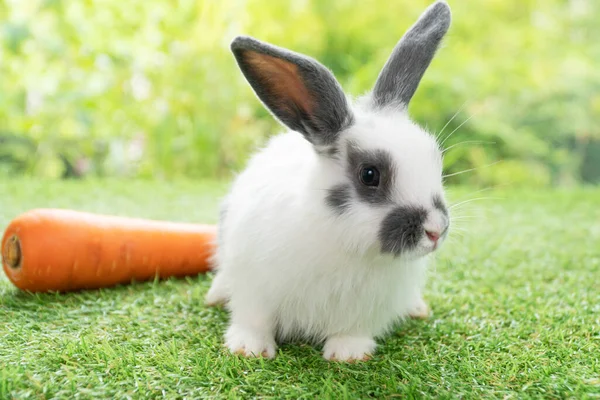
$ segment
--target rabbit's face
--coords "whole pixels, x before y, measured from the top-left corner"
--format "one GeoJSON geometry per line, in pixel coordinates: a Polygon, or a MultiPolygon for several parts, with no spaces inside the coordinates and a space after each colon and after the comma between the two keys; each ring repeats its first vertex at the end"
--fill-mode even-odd
{"type": "Polygon", "coordinates": [[[341,87],[331,72],[317,61],[309,57],[247,37],[238,37],[232,43],[232,49],[241,70],[260,100],[284,125],[301,134],[312,144],[319,155],[318,175],[315,180],[329,185],[325,201],[342,226],[343,239],[349,246],[366,251],[375,248],[384,253],[396,256],[421,256],[434,250],[446,236],[448,221],[441,183],[441,154],[434,139],[407,118],[406,109],[450,24],[451,16],[449,6],[444,1],[438,1],[427,9],[397,44],[376,80],[373,90],[353,109],[341,87]]]}
{"type": "Polygon", "coordinates": [[[377,247],[381,252],[397,256],[416,257],[425,255],[439,248],[447,235],[449,223],[448,211],[445,203],[442,182],[442,154],[434,138],[409,120],[404,113],[391,110],[387,112],[355,112],[355,123],[340,135],[334,156],[342,178],[329,189],[326,202],[340,222],[356,233],[348,235],[355,242],[352,247],[365,248],[377,247]]]}

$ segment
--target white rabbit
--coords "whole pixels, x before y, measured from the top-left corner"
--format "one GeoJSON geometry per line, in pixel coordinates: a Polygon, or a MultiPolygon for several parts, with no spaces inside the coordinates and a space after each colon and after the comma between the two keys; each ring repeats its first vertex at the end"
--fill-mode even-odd
{"type": "Polygon", "coordinates": [[[345,95],[331,72],[314,59],[247,37],[237,37],[230,46],[241,70],[261,101],[290,131],[273,137],[264,148],[252,157],[247,167],[236,179],[222,206],[215,266],[217,272],[206,298],[207,304],[225,303],[230,311],[231,322],[225,336],[226,345],[232,352],[252,356],[275,357],[277,342],[298,338],[324,344],[324,358],[331,360],[361,360],[370,358],[376,347],[374,339],[389,330],[395,322],[410,315],[423,315],[429,312],[421,296],[428,256],[445,240],[449,224],[442,183],[442,154],[434,137],[410,121],[405,110],[450,24],[451,14],[446,2],[439,1],[430,6],[399,42],[380,74],[372,91],[354,104],[345,95]]]}

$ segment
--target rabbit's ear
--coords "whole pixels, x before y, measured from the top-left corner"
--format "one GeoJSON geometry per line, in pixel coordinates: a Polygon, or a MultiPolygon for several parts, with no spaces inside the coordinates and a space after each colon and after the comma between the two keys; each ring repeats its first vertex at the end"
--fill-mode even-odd
{"type": "Polygon", "coordinates": [[[372,95],[372,99],[376,107],[398,106],[403,108],[407,107],[417,88],[422,77],[432,60],[442,39],[450,26],[451,14],[449,6],[444,1],[438,1],[432,5],[422,14],[418,20],[405,34],[395,47],[390,57],[383,68],[375,84],[372,95]]]}
{"type": "Polygon", "coordinates": [[[300,132],[312,143],[317,146],[328,146],[335,142],[340,131],[349,126],[353,119],[346,97],[332,73],[317,61],[308,57],[244,36],[235,38],[231,45],[231,49],[241,70],[259,98],[264,104],[280,121],[293,130],[300,132]]]}

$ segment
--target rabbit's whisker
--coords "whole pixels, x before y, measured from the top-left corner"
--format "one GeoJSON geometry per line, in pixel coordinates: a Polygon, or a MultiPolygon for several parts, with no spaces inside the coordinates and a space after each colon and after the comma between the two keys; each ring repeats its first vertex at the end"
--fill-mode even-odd
{"type": "Polygon", "coordinates": [[[441,146],[439,147],[443,147],[444,143],[459,129],[468,122],[475,116],[476,116],[478,112],[476,112],[470,116],[458,126],[449,134],[445,137],[439,145],[441,146]]]}
{"type": "Polygon", "coordinates": [[[461,202],[454,204],[449,207],[449,209],[453,209],[457,207],[474,201],[485,200],[499,200],[502,198],[496,197],[478,197],[480,198],[476,198],[465,200],[461,202]]]}
{"type": "Polygon", "coordinates": [[[482,166],[469,169],[449,174],[444,175],[441,177],[445,178],[454,176],[465,173],[474,171],[482,168],[486,168],[494,165],[500,162],[500,160],[489,164],[482,166]]]}
{"type": "Polygon", "coordinates": [[[453,148],[467,144],[496,144],[496,142],[492,141],[465,141],[457,143],[456,143],[446,148],[442,151],[442,154],[444,154],[448,151],[453,148]]]}
{"type": "Polygon", "coordinates": [[[444,131],[447,127],[456,117],[464,108],[466,104],[466,102],[461,105],[461,106],[447,122],[443,127],[436,137],[439,138],[440,138],[444,131]]]}

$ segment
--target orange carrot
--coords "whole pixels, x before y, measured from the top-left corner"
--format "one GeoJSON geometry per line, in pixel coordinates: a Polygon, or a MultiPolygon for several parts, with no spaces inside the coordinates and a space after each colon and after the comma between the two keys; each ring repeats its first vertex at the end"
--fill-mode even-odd
{"type": "Polygon", "coordinates": [[[21,289],[33,292],[64,291],[101,288],[136,281],[150,280],[155,278],[180,277],[198,274],[210,270],[210,258],[213,254],[216,234],[216,226],[157,221],[102,215],[59,209],[38,209],[24,213],[13,220],[8,227],[2,240],[2,261],[4,270],[11,282],[21,289]]]}

